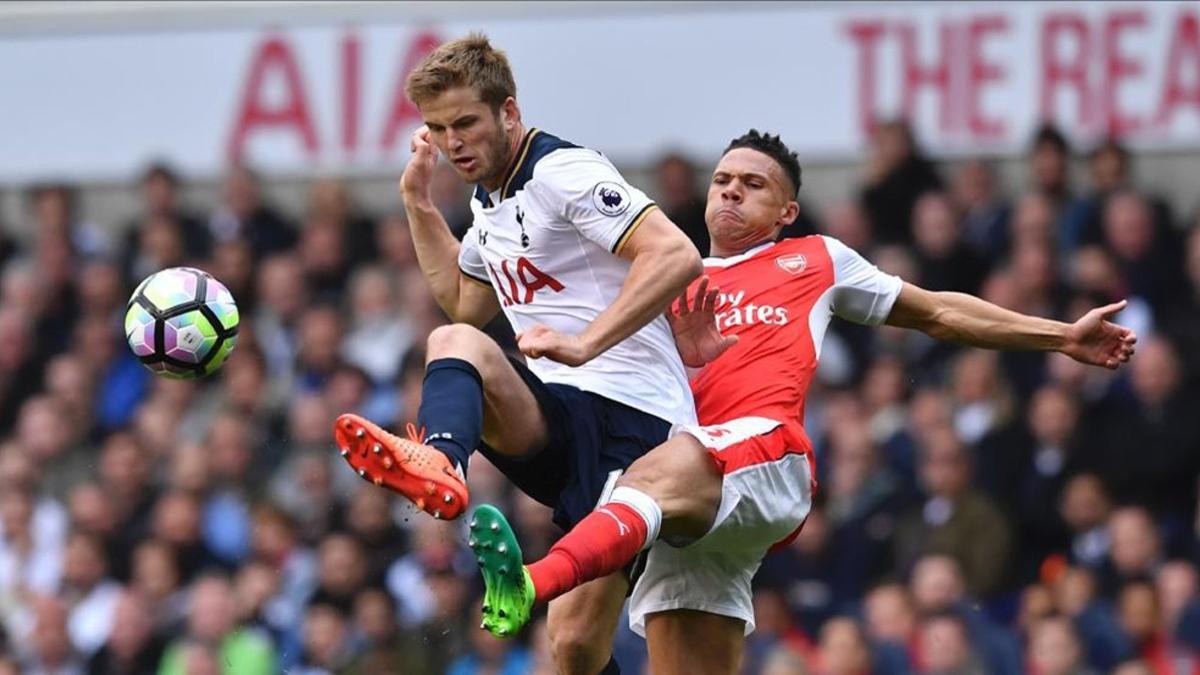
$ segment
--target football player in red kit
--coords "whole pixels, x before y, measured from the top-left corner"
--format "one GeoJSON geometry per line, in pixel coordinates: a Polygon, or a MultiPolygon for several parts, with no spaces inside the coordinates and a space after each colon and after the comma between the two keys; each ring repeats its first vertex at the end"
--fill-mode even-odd
{"type": "Polygon", "coordinates": [[[1106,320],[1125,306],[1123,302],[1095,309],[1071,324],[1019,314],[963,293],[927,291],[883,272],[836,239],[818,235],[776,242],[781,227],[796,218],[800,170],[798,159],[778,138],[752,131],[730,143],[714,171],[707,198],[706,219],[713,246],[704,277],[679,299],[670,319],[685,364],[703,367],[691,380],[700,426],[677,426],[673,438],[633,463],[619,480],[608,501],[576,525],[543,559],[524,567],[519,547],[502,515],[492,507],[481,506],[472,517],[470,544],[477,554],[486,583],[484,627],[499,635],[511,635],[528,620],[530,609],[582,583],[619,570],[649,546],[648,562],[629,599],[631,626],[647,638],[651,671],[657,674],[736,673],[745,635],[754,629],[750,581],[767,551],[792,539],[810,510],[815,485],[810,442],[802,426],[806,390],[817,368],[823,336],[833,316],[868,325],[884,324],[915,329],[940,339],[981,348],[1059,351],[1083,363],[1114,369],[1131,357],[1136,339],[1132,331],[1106,320]]]}

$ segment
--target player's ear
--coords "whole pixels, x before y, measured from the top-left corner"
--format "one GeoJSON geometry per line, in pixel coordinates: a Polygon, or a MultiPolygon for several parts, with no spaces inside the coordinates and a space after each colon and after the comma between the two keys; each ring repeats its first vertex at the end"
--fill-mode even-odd
{"type": "Polygon", "coordinates": [[[520,122],[520,109],[514,97],[510,96],[501,104],[499,111],[499,116],[502,127],[506,130],[510,130],[520,122]]]}
{"type": "Polygon", "coordinates": [[[790,200],[781,211],[777,224],[781,226],[785,226],[793,223],[799,214],[799,206],[798,202],[794,200],[790,200]]]}

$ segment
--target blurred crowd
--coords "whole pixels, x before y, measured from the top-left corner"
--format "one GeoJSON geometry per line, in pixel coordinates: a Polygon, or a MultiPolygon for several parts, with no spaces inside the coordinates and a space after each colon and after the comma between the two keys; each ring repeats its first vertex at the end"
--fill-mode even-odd
{"type": "MultiPolygon", "coordinates": [[[[185,204],[183,177],[157,162],[134,183],[142,207],[124,223],[95,223],[80,208],[73,185],[41,184],[26,188],[26,240],[0,233],[0,674],[357,673],[519,675],[552,673],[543,618],[515,641],[500,642],[477,628],[481,585],[460,524],[434,521],[353,474],[332,449],[331,422],[340,412],[357,411],[396,429],[417,418],[426,335],[444,321],[418,269],[404,212],[364,213],[346,181],[316,179],[299,209],[272,205],[251,168],[234,166],[223,176],[217,204],[185,204]],[[243,318],[238,346],[222,370],[201,382],[153,378],[123,345],[122,316],[131,288],[152,271],[181,264],[200,266],[228,285],[243,318]]],[[[1051,126],[1032,138],[1021,183],[1005,186],[983,159],[938,164],[923,155],[904,123],[886,122],[874,133],[855,199],[823,209],[806,206],[784,237],[823,232],[839,238],[891,273],[934,290],[969,292],[1018,311],[1071,321],[1093,307],[1127,298],[1116,320],[1138,330],[1139,354],[1119,373],[1086,367],[1057,355],[969,351],[898,329],[832,325],[806,412],[822,486],[801,537],[766,560],[756,579],[757,630],[746,645],[745,674],[1200,674],[1197,489],[1200,472],[1200,227],[1135,179],[1130,154],[1116,141],[1076,150],[1051,126]]],[[[674,154],[662,158],[647,189],[705,253],[703,166],[674,154]]],[[[474,503],[496,503],[512,515],[530,559],[543,555],[558,535],[545,508],[516,492],[479,456],[468,477],[474,503]]],[[[436,200],[460,236],[470,221],[466,187],[443,165],[436,180],[436,200]]],[[[617,651],[627,673],[642,672],[645,645],[622,626],[617,651]]],[[[512,337],[501,317],[488,330],[511,350],[512,337]]]]}

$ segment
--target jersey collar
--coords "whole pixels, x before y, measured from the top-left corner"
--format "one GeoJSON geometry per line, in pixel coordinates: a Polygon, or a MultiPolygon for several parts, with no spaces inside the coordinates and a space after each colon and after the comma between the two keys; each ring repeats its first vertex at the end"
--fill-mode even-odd
{"type": "Polygon", "coordinates": [[[499,190],[490,194],[480,185],[476,186],[474,198],[478,200],[484,208],[493,208],[501,202],[511,198],[532,179],[535,166],[543,158],[559,149],[579,149],[576,145],[535,128],[531,128],[522,139],[515,158],[505,174],[499,190]]]}
{"type": "Polygon", "coordinates": [[[776,241],[767,241],[754,246],[740,254],[724,258],[716,257],[708,257],[703,260],[704,267],[728,267],[742,262],[775,245],[776,241]]]}

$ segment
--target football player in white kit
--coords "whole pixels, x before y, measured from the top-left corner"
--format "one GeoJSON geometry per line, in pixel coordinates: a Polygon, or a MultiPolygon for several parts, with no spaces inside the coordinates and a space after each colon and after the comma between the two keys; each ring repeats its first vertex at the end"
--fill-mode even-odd
{"type": "MultiPolygon", "coordinates": [[[[630,463],[667,439],[673,425],[696,423],[694,404],[664,310],[702,270],[699,254],[689,240],[641,191],[629,185],[604,156],[524,125],[508,60],[482,36],[474,35],[441,45],[410,74],[406,88],[426,124],[412,136],[412,157],[399,181],[418,259],[438,303],[455,323],[432,331],[427,343],[427,364],[417,429],[409,424],[409,439],[400,438],[353,414],[341,415],[334,425],[340,452],[361,477],[404,495],[434,517],[451,519],[463,514],[469,501],[465,477],[469,457],[477,448],[523,491],[554,510],[554,521],[567,530],[593,510],[630,463]],[[430,184],[439,155],[445,155],[461,178],[477,185],[471,204],[474,221],[460,245],[431,201],[430,184]],[[479,329],[501,310],[510,321],[527,364],[512,360],[479,329]]],[[[558,672],[588,675],[619,672],[608,654],[629,581],[618,572],[561,596],[549,607],[548,624],[558,672]]]]}

